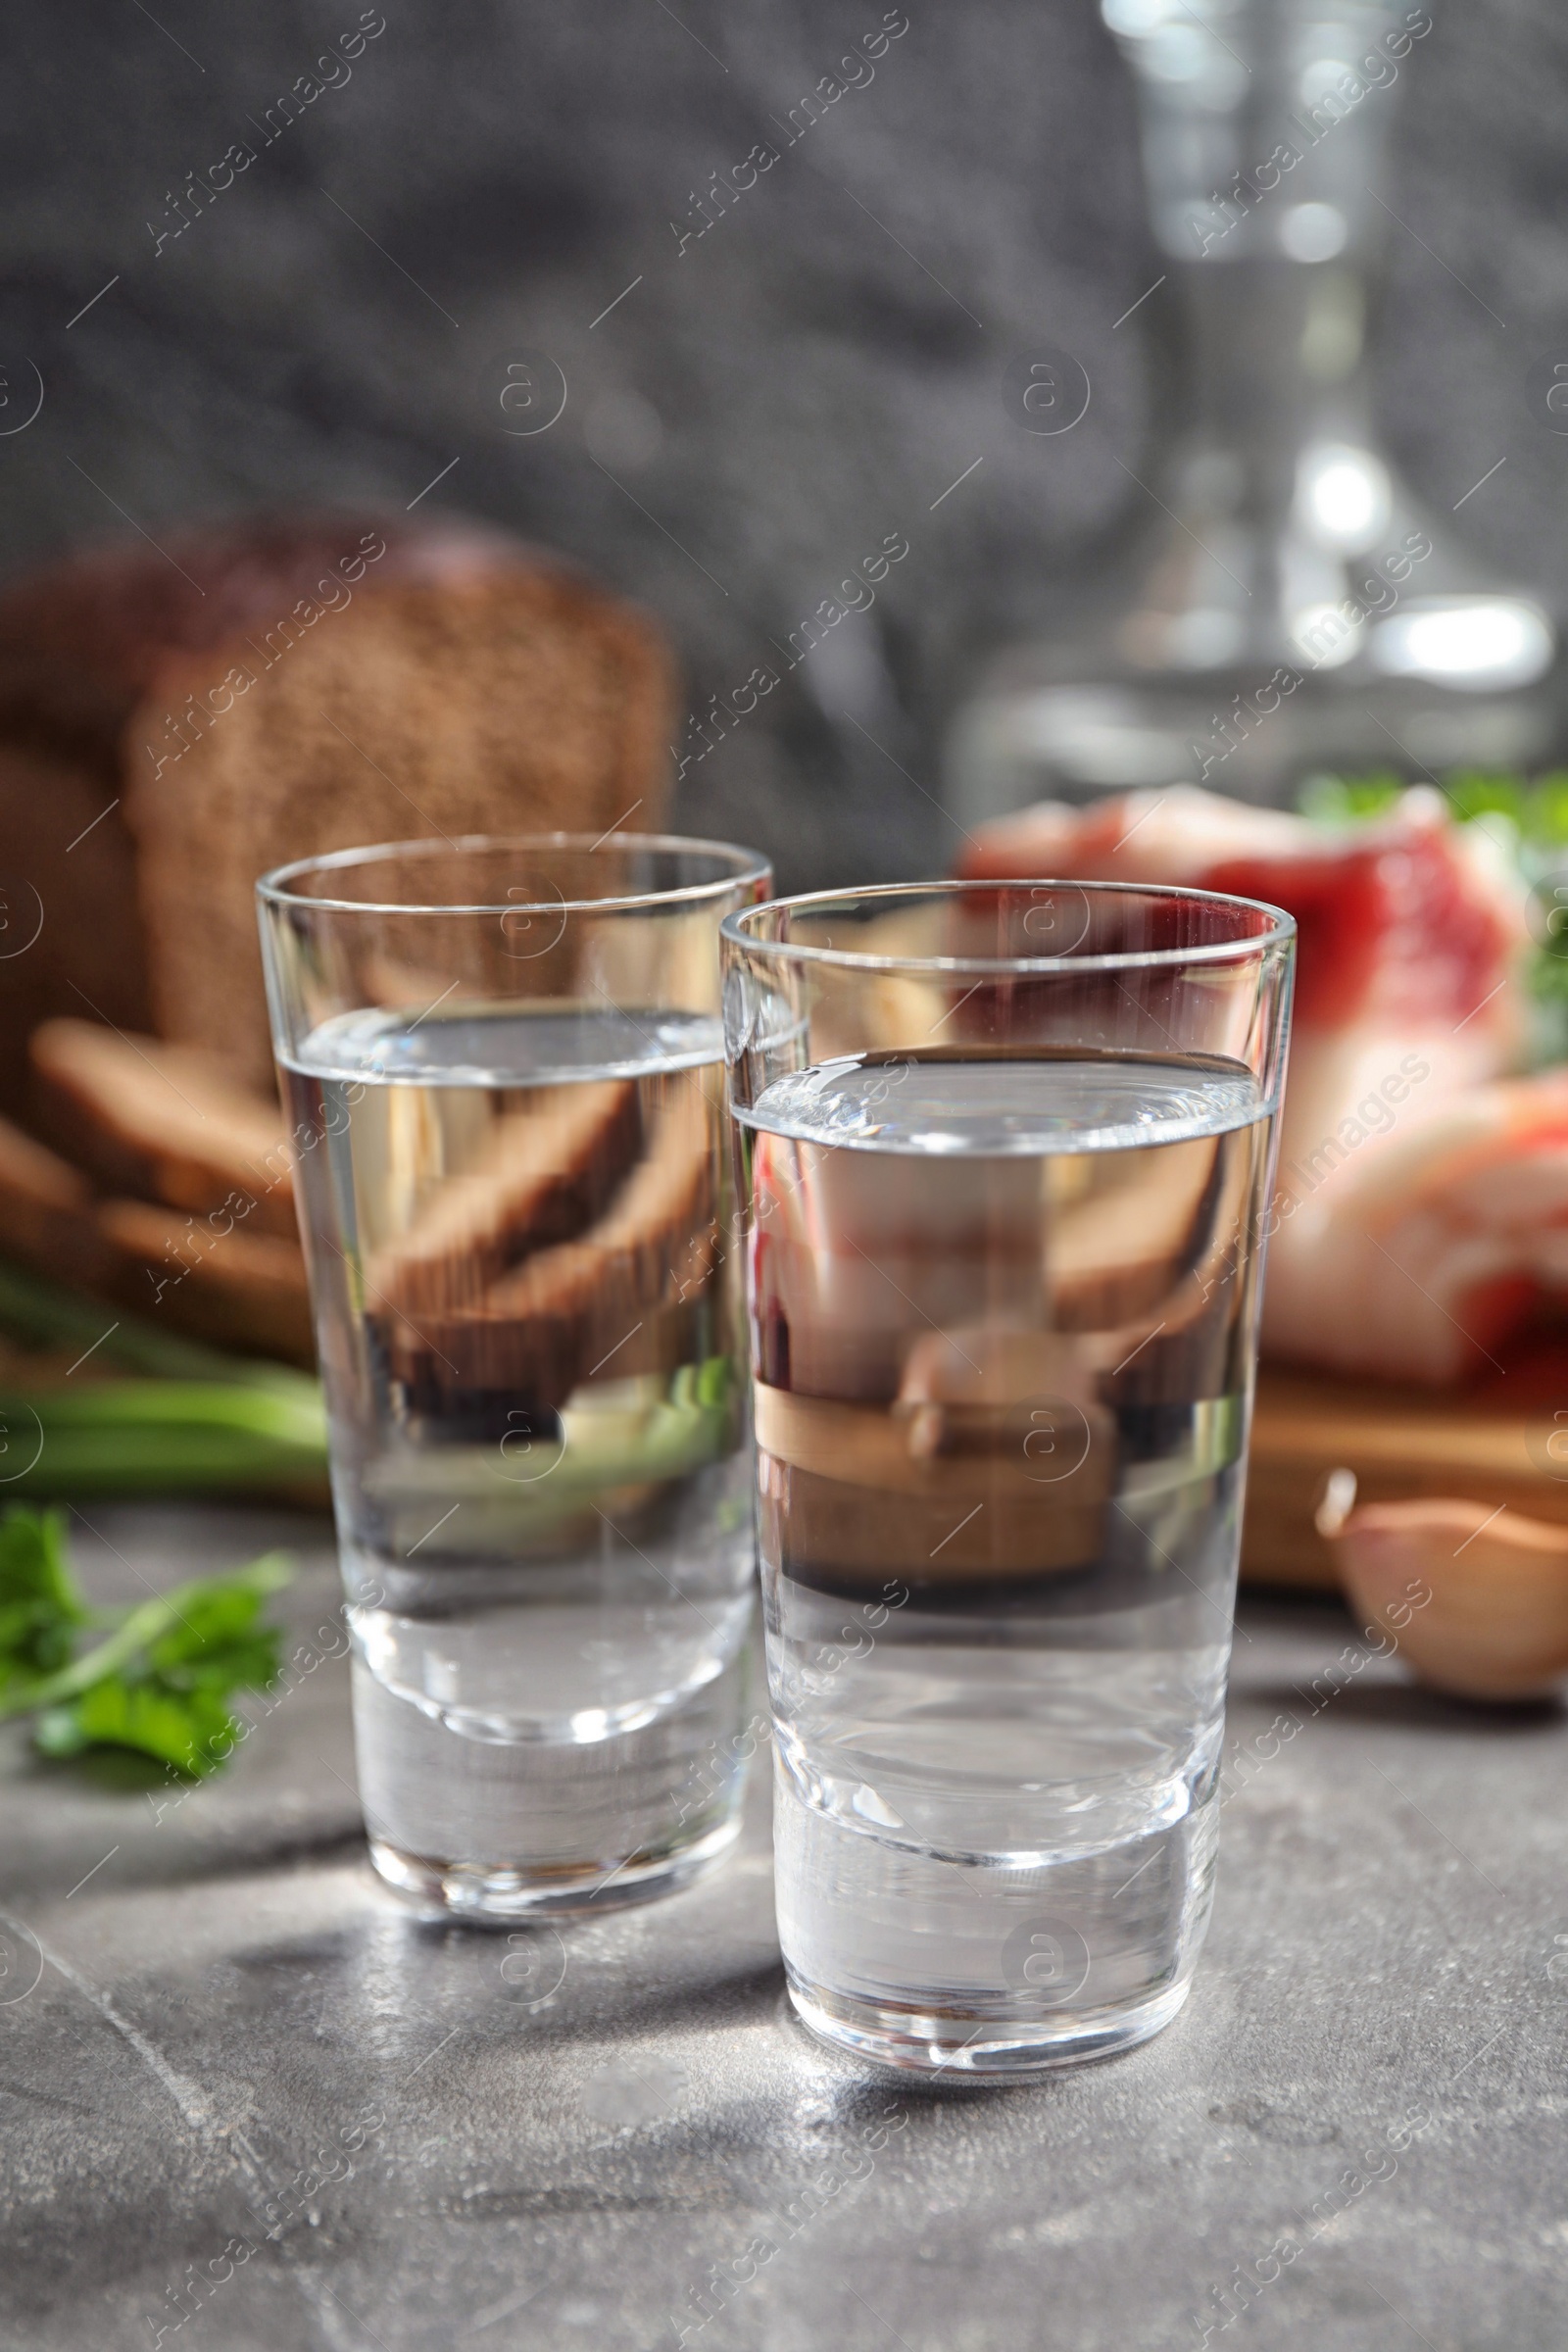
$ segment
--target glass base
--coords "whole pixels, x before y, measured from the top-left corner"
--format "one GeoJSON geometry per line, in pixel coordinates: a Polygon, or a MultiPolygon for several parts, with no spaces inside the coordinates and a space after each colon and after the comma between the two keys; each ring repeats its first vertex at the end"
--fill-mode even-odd
{"type": "Polygon", "coordinates": [[[1160,2032],[1180,2010],[1190,1988],[1190,1977],[1117,2017],[1068,2025],[1059,2020],[1026,2027],[1015,2022],[988,2021],[966,2032],[962,2019],[859,2002],[808,1984],[787,1969],[789,1995],[801,2020],[820,2040],[864,2060],[906,2073],[993,2082],[1025,2080],[1129,2050],[1160,2032]]]}
{"type": "Polygon", "coordinates": [[[444,1861],[405,1851],[373,1835],[368,1840],[371,1862],[384,1882],[415,1904],[422,1918],[458,1919],[477,1926],[505,1927],[557,1914],[590,1916],[655,1900],[697,1883],[724,1859],[740,1836],[742,1824],[738,1809],[703,1837],[669,1853],[626,1862],[608,1872],[601,1865],[528,1870],[497,1864],[444,1861]]]}

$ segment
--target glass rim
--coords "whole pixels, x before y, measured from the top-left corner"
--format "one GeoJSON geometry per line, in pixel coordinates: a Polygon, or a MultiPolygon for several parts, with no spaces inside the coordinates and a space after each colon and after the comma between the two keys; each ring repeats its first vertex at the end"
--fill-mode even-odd
{"type": "Polygon", "coordinates": [[[259,901],[278,908],[311,908],[321,912],[419,916],[502,916],[538,912],[564,913],[613,912],[700,904],[751,882],[772,879],[771,860],[760,853],[736,844],[702,837],[661,833],[623,833],[613,829],[591,838],[586,832],[560,831],[507,835],[477,834],[365,845],[292,860],[263,873],[254,887],[259,901]],[[729,870],[706,881],[648,891],[625,891],[595,898],[461,902],[374,901],[326,898],[288,887],[302,874],[345,870],[383,859],[467,853],[565,851],[589,855],[611,846],[644,852],[695,852],[729,862],[729,870]]]}
{"type": "Polygon", "coordinates": [[[1160,968],[1231,960],[1288,943],[1298,932],[1296,917],[1269,903],[1187,886],[1079,880],[1069,876],[1005,876],[870,885],[860,890],[812,892],[768,901],[726,916],[719,927],[723,941],[751,953],[866,972],[975,974],[984,977],[1160,968]],[[1179,899],[1250,910],[1268,917],[1270,928],[1247,938],[1212,941],[1186,947],[1047,956],[903,956],[757,937],[744,926],[779,908],[799,909],[945,894],[1066,888],[1108,896],[1179,899]]]}

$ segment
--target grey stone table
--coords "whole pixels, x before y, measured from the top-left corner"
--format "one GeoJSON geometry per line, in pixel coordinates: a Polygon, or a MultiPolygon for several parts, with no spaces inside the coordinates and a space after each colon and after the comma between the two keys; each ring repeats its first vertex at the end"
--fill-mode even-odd
{"type": "Polygon", "coordinates": [[[1533,2352],[1568,2339],[1567,1832],[1561,1714],[1466,1712],[1417,1693],[1395,1662],[1343,1659],[1350,1629],[1333,1608],[1247,1603],[1238,1643],[1218,1900],[1205,1956],[1185,2013],[1149,2047],[1037,2086],[1004,2092],[871,2074],[816,2045],[790,2017],[772,1928],[763,1775],[741,1854],[710,1884],[661,1906],[507,1938],[421,1926],[377,1887],[359,1841],[335,1581],[323,1524],[235,1512],[100,1508],[77,1531],[80,1562],[105,1598],[291,1540],[304,1564],[287,1603],[298,1632],[288,1682],[222,1780],[189,1794],[33,1764],[14,1729],[0,1760],[0,2128],[4,2133],[0,2341],[23,2352],[251,2352],[702,2348],[702,2352],[991,2352],[994,2346],[1142,2352],[1219,2339],[1322,2352],[1533,2352]]]}

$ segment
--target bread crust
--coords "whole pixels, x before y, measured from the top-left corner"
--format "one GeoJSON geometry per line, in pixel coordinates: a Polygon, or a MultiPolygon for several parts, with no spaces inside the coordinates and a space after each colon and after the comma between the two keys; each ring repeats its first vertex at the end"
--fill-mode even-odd
{"type": "Polygon", "coordinates": [[[30,1056],[38,1085],[40,1124],[74,1158],[109,1188],[198,1212],[223,1210],[257,1230],[297,1239],[290,1156],[275,1103],[231,1083],[222,1065],[206,1054],[66,1016],[42,1023],[30,1040],[30,1056]]]}
{"type": "Polygon", "coordinates": [[[667,803],[673,671],[659,632],[639,613],[560,561],[484,526],[437,514],[416,524],[348,511],[238,522],[169,535],[163,554],[140,543],[87,553],[38,572],[0,595],[0,816],[10,844],[5,869],[42,905],[44,935],[24,956],[0,956],[0,997],[14,1050],[0,1037],[0,1102],[21,1105],[24,1035],[50,1012],[92,1017],[238,1054],[249,1083],[271,1083],[250,892],[260,872],[288,858],[388,838],[660,824],[667,803]]]}
{"type": "Polygon", "coordinates": [[[0,722],[10,731],[29,731],[113,754],[130,710],[160,683],[283,614],[347,559],[353,564],[367,538],[381,540],[385,553],[375,561],[378,579],[434,584],[471,579],[527,560],[515,542],[479,524],[436,514],[419,527],[367,511],[330,511],[237,519],[169,534],[162,553],[139,541],[87,550],[41,568],[0,594],[0,722]]]}
{"type": "Polygon", "coordinates": [[[309,1365],[315,1361],[304,1259],[296,1242],[272,1235],[216,1231],[169,1208],[127,1200],[97,1200],[81,1172],[7,1121],[0,1120],[0,1225],[6,1253],[54,1281],[153,1317],[193,1336],[309,1365]]]}
{"type": "Polygon", "coordinates": [[[372,1298],[368,1317],[391,1375],[419,1409],[438,1413],[466,1393],[512,1393],[522,1405],[559,1410],[576,1387],[614,1360],[612,1377],[628,1377],[651,1358],[630,1346],[666,1311],[678,1308],[710,1278],[714,1254],[710,1110],[696,1089],[663,1106],[645,1151],[604,1214],[575,1238],[534,1250],[498,1279],[471,1307],[413,1318],[372,1298]]]}
{"type": "Polygon", "coordinates": [[[238,1075],[259,1084],[270,1065],[252,894],[257,877],[276,864],[379,840],[556,830],[599,832],[621,820],[657,827],[666,804],[670,670],[659,640],[642,618],[562,569],[516,564],[432,584],[382,579],[343,610],[323,611],[293,639],[231,640],[208,654],[171,656],[123,726],[124,813],[132,838],[153,1021],[160,1034],[232,1056],[238,1075]]]}

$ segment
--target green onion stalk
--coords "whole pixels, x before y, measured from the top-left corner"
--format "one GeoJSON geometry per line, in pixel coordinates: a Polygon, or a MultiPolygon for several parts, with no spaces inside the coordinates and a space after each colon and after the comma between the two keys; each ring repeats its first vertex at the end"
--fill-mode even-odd
{"type": "Polygon", "coordinates": [[[0,1388],[0,1494],[5,1498],[266,1494],[318,1502],[325,1500],[326,1428],[322,1394],[315,1378],[282,1364],[234,1356],[169,1334],[126,1314],[106,1335],[103,1320],[111,1309],[0,1263],[0,1332],[24,1347],[91,1349],[96,1366],[111,1366],[127,1377],[90,1377],[74,1388],[60,1381],[0,1388]]]}

